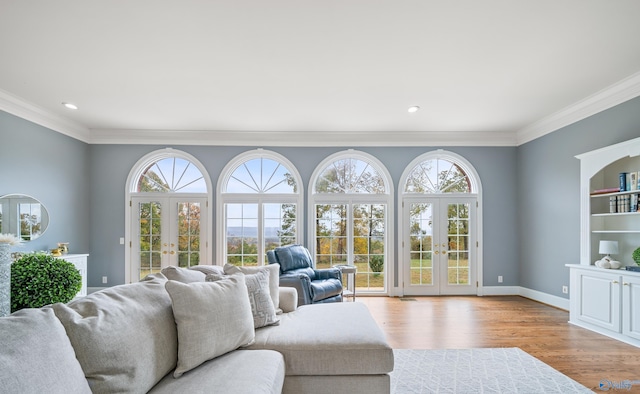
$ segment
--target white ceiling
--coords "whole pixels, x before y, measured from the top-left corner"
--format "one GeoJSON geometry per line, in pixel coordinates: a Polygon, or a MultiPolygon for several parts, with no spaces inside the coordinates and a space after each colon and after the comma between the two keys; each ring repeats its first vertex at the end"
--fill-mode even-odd
{"type": "Polygon", "coordinates": [[[108,0],[0,0],[0,109],[90,143],[180,143],[270,145],[518,145],[640,94],[640,0],[377,0],[108,0]],[[76,103],[80,109],[74,112],[63,107],[62,102],[76,103]],[[412,104],[422,108],[415,115],[406,112],[412,104]]]}

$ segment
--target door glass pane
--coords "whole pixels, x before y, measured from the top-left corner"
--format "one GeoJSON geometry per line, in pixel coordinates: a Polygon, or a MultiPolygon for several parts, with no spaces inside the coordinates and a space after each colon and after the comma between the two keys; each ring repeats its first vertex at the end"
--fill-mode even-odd
{"type": "Polygon", "coordinates": [[[464,204],[448,204],[448,259],[447,263],[448,271],[448,284],[453,285],[469,285],[470,272],[469,267],[469,203],[464,204]]]}
{"type": "Polygon", "coordinates": [[[385,204],[354,204],[353,207],[353,247],[354,263],[357,268],[357,288],[362,290],[373,291],[383,291],[385,282],[384,257],[385,223],[385,204]]]}
{"type": "Polygon", "coordinates": [[[161,271],[161,238],[162,230],[161,221],[162,207],[159,202],[141,202],[138,208],[139,216],[138,220],[139,226],[139,231],[138,235],[140,244],[139,258],[140,262],[139,279],[142,279],[149,274],[161,271]]]}
{"type": "Polygon", "coordinates": [[[178,266],[183,267],[188,267],[200,264],[200,230],[201,204],[197,202],[178,202],[178,243],[177,247],[178,259],[178,266]]]}
{"type": "Polygon", "coordinates": [[[347,264],[347,204],[318,204],[316,207],[316,268],[320,269],[324,268],[328,268],[336,264],[347,264]]]}
{"type": "Polygon", "coordinates": [[[294,244],[296,241],[296,204],[287,204],[269,203],[263,205],[264,213],[263,211],[264,223],[263,228],[265,243],[264,253],[266,262],[266,252],[280,246],[294,244]]]}
{"type": "Polygon", "coordinates": [[[242,266],[254,266],[258,265],[258,204],[225,204],[227,263],[242,266]]]}
{"type": "Polygon", "coordinates": [[[41,203],[18,203],[18,211],[20,227],[20,233],[19,235],[22,240],[27,241],[37,238],[41,232],[41,203]]]}
{"type": "Polygon", "coordinates": [[[410,207],[410,216],[409,220],[410,228],[410,285],[433,285],[433,207],[431,203],[412,203],[410,207]]]}

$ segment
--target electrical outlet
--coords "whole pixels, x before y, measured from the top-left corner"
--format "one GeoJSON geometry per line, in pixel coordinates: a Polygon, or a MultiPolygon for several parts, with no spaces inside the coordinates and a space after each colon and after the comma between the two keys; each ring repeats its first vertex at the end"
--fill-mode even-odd
{"type": "Polygon", "coordinates": [[[498,276],[498,283],[502,283],[503,281],[503,276],[499,275],[501,276],[498,276]]]}
{"type": "Polygon", "coordinates": [[[108,283],[108,279],[107,276],[103,276],[102,278],[102,282],[103,284],[107,284],[108,283]]]}
{"type": "Polygon", "coordinates": [[[122,236],[119,240],[120,245],[124,245],[125,241],[125,238],[123,237],[122,236]]]}
{"type": "Polygon", "coordinates": [[[562,293],[564,294],[568,294],[568,286],[562,286],[562,293]]]}

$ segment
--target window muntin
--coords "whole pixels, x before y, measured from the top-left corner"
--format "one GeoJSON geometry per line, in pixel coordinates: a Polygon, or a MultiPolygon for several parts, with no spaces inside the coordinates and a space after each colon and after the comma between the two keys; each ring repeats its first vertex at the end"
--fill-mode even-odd
{"type": "Polygon", "coordinates": [[[471,193],[471,181],[463,169],[457,164],[451,161],[440,158],[435,158],[422,161],[413,168],[407,177],[404,190],[408,193],[471,193]]]}
{"type": "Polygon", "coordinates": [[[338,159],[326,166],[318,177],[315,184],[315,193],[348,193],[383,194],[387,192],[384,179],[373,166],[364,160],[353,158],[338,159]]]}
{"type": "Polygon", "coordinates": [[[293,178],[289,170],[280,163],[275,160],[266,158],[258,158],[256,159],[248,160],[237,167],[231,175],[229,180],[226,185],[225,192],[232,193],[270,193],[274,194],[283,193],[297,193],[297,183],[293,178]]]}
{"type": "Polygon", "coordinates": [[[189,161],[178,157],[168,157],[156,161],[151,164],[143,171],[138,180],[136,192],[183,193],[207,193],[207,186],[204,177],[198,168],[189,161]]]}

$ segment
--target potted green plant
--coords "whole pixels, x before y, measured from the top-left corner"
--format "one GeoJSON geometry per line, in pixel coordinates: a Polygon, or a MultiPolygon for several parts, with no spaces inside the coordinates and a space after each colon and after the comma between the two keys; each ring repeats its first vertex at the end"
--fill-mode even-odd
{"type": "Polygon", "coordinates": [[[633,251],[632,256],[633,260],[635,261],[638,266],[640,266],[640,247],[633,251]]]}
{"type": "Polygon", "coordinates": [[[23,255],[17,260],[11,264],[11,308],[12,312],[25,308],[37,308],[58,302],[65,303],[71,301],[81,289],[82,283],[82,277],[74,265],[66,260],[56,258],[46,253],[30,253],[23,255]]]}

